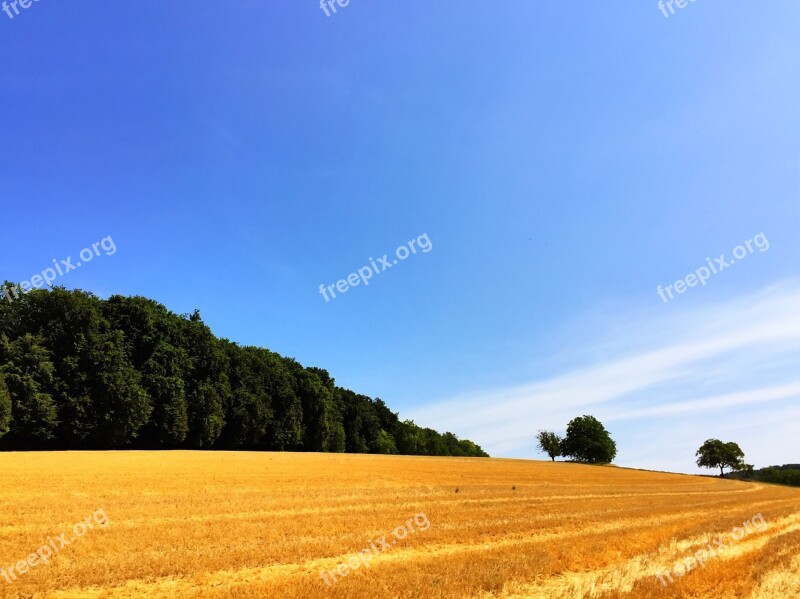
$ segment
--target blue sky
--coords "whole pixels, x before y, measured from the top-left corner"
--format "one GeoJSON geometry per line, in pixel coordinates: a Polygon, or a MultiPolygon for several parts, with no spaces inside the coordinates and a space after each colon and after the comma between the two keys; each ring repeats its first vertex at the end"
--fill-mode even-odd
{"type": "Polygon", "coordinates": [[[602,418],[620,445],[619,465],[695,472],[694,451],[709,436],[738,442],[755,465],[800,461],[796,440],[800,435],[800,286],[797,268],[800,251],[800,6],[792,0],[732,5],[699,0],[666,19],[655,2],[573,3],[370,2],[355,0],[328,18],[315,1],[154,3],[147,5],[41,0],[11,19],[0,11],[2,113],[0,195],[5,222],[0,268],[5,279],[21,281],[109,235],[118,249],[57,279],[68,288],[153,297],[180,314],[197,308],[216,334],[329,369],[341,385],[383,399],[404,418],[475,439],[494,455],[536,457],[532,437],[538,428],[564,429],[569,418],[588,412],[602,418]],[[318,291],[425,233],[433,245],[327,303],[318,291]],[[656,292],[762,232],[769,245],[664,304],[656,292]]]}

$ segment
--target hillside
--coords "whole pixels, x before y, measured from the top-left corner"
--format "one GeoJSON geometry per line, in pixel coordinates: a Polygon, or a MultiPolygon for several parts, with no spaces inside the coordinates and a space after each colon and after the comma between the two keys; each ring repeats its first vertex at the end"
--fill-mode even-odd
{"type": "Polygon", "coordinates": [[[800,489],[717,479],[538,461],[320,454],[233,452],[129,452],[0,454],[0,503],[3,507],[0,568],[18,563],[51,538],[66,532],[68,540],[89,516],[93,525],[51,559],[8,583],[0,576],[0,595],[13,598],[39,594],[55,599],[260,597],[370,599],[376,596],[398,598],[545,599],[685,597],[776,599],[798,598],[800,569],[800,489]],[[697,555],[703,562],[680,575],[681,564],[697,555]]]}
{"type": "Polygon", "coordinates": [[[483,457],[487,455],[475,443],[400,420],[382,401],[339,387],[325,369],[304,367],[296,361],[263,348],[247,347],[214,336],[198,314],[178,316],[159,303],[145,298],[114,296],[104,301],[89,293],[56,288],[51,291],[36,290],[0,301],[0,449],[74,449],[171,448],[276,450],[483,457]]]}

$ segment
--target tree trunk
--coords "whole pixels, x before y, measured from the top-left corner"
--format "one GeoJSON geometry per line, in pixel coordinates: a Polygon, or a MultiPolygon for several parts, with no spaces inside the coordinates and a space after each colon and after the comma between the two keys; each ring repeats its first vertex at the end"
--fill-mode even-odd
{"type": "Polygon", "coordinates": [[[723,466],[720,466],[721,473],[721,477],[724,477],[724,473],[723,466]]]}

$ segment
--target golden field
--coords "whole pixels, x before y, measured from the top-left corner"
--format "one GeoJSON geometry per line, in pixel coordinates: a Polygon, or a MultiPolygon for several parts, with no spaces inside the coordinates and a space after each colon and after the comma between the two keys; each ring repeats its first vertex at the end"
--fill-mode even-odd
{"type": "Polygon", "coordinates": [[[102,509],[107,527],[97,524],[45,562],[35,559],[10,583],[0,575],[0,597],[105,598],[173,597],[446,598],[708,597],[777,598],[800,597],[800,490],[708,478],[539,461],[319,454],[207,452],[0,453],[0,568],[12,567],[63,533],[73,537],[74,527],[102,509]],[[656,575],[712,545],[723,534],[725,549],[665,587],[656,575]],[[731,540],[731,531],[760,513],[767,526],[749,530],[739,541],[731,540]],[[327,585],[319,572],[333,572],[336,580],[327,585]],[[352,556],[371,546],[360,561],[352,556]]]}

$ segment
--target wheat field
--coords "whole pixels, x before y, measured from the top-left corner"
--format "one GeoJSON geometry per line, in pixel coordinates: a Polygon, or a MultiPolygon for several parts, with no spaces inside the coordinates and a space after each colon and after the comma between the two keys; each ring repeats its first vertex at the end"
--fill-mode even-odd
{"type": "Polygon", "coordinates": [[[206,452],[0,453],[0,596],[66,598],[212,597],[453,598],[699,597],[800,598],[800,489],[706,478],[542,461],[321,454],[206,452]]]}

